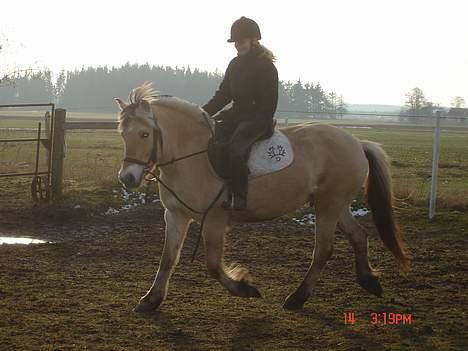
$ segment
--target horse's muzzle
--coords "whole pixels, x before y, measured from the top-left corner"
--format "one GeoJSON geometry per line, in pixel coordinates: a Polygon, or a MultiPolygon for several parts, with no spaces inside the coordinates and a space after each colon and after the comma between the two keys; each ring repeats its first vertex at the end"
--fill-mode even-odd
{"type": "Polygon", "coordinates": [[[135,188],[139,186],[141,182],[143,177],[144,171],[143,167],[139,165],[131,165],[126,168],[127,169],[121,170],[119,171],[119,175],[118,177],[120,182],[127,188],[135,188]]]}
{"type": "Polygon", "coordinates": [[[119,180],[125,187],[129,188],[133,188],[138,186],[137,182],[133,174],[129,173],[124,173],[126,174],[119,174],[119,180]]]}

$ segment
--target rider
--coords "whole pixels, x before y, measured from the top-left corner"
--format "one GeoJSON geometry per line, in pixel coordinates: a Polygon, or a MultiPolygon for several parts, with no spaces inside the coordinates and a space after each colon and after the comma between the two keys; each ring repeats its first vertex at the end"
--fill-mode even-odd
{"type": "Polygon", "coordinates": [[[273,117],[277,106],[278,96],[278,73],[274,64],[275,58],[272,52],[259,43],[261,36],[258,24],[253,20],[242,16],[232,24],[231,31],[231,36],[228,42],[234,42],[238,53],[236,57],[231,60],[226,70],[224,78],[214,96],[203,108],[211,117],[233,100],[232,107],[218,114],[215,134],[224,138],[229,142],[228,151],[230,174],[232,178],[230,182],[231,199],[224,203],[225,207],[236,209],[244,209],[247,203],[248,181],[249,170],[247,164],[251,147],[256,141],[270,137],[274,129],[273,117]]]}

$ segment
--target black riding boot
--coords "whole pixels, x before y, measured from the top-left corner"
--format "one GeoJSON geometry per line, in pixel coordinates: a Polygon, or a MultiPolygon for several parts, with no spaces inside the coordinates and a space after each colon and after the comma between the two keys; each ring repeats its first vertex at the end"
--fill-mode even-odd
{"type": "Polygon", "coordinates": [[[233,193],[232,209],[237,210],[243,210],[247,208],[247,194],[237,193],[233,193]]]}
{"type": "Polygon", "coordinates": [[[249,121],[242,121],[236,128],[230,140],[228,148],[228,155],[230,174],[232,178],[231,186],[232,192],[232,196],[230,200],[229,208],[239,210],[245,209],[247,205],[248,182],[249,170],[247,165],[251,148],[254,142],[261,139],[264,134],[264,130],[258,128],[258,126],[249,121]]]}
{"type": "Polygon", "coordinates": [[[239,165],[234,175],[232,185],[232,192],[233,196],[232,205],[232,209],[241,210],[246,208],[247,206],[248,183],[248,179],[249,171],[247,165],[239,165]]]}
{"type": "Polygon", "coordinates": [[[226,209],[241,210],[246,209],[247,205],[247,194],[245,193],[238,193],[228,192],[228,199],[226,200],[222,203],[222,207],[226,209]]]}
{"type": "Polygon", "coordinates": [[[227,193],[227,199],[223,202],[221,206],[226,209],[231,209],[233,206],[233,202],[232,183],[232,179],[225,179],[225,185],[227,193]]]}

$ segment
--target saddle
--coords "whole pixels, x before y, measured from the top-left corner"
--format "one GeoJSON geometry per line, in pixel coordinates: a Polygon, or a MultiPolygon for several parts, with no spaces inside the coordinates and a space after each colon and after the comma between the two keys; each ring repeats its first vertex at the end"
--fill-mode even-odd
{"type": "MultiPolygon", "coordinates": [[[[286,135],[279,130],[275,130],[276,120],[271,128],[267,131],[262,139],[253,144],[248,158],[249,178],[257,177],[258,176],[275,172],[285,168],[291,164],[293,160],[293,149],[286,135]]],[[[208,140],[208,157],[211,164],[217,175],[222,179],[227,180],[231,179],[229,164],[227,155],[228,153],[229,142],[216,134],[208,140]]]]}

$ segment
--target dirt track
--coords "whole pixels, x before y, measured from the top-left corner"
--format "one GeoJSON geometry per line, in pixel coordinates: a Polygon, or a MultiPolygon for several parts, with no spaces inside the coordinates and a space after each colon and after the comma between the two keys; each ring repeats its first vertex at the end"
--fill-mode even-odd
{"type": "MultiPolygon", "coordinates": [[[[202,247],[195,263],[189,263],[198,227],[192,224],[177,270],[172,279],[168,299],[159,312],[145,316],[134,314],[132,308],[149,287],[155,274],[163,243],[162,210],[154,206],[113,216],[90,217],[77,213],[3,211],[0,216],[0,231],[9,234],[36,236],[57,243],[31,246],[0,245],[0,350],[59,350],[77,349],[132,350],[211,350],[215,349],[238,350],[321,350],[462,350],[468,344],[467,317],[468,217],[466,213],[445,213],[432,223],[427,223],[425,211],[404,208],[400,213],[403,228],[414,259],[413,269],[406,277],[398,273],[394,260],[375,235],[370,239],[371,261],[383,274],[381,281],[385,293],[382,299],[367,294],[355,282],[354,255],[346,239],[338,232],[333,256],[324,271],[315,295],[307,303],[302,312],[290,313],[281,308],[284,299],[300,282],[310,263],[314,240],[311,227],[299,225],[287,217],[263,224],[251,224],[234,227],[227,240],[226,263],[237,262],[249,268],[263,299],[244,299],[232,297],[206,273],[202,247]],[[411,314],[412,325],[372,325],[370,316],[372,312],[411,314]],[[357,320],[354,325],[344,325],[344,312],[354,312],[357,320]]],[[[360,221],[374,233],[369,217],[360,221]]]]}

